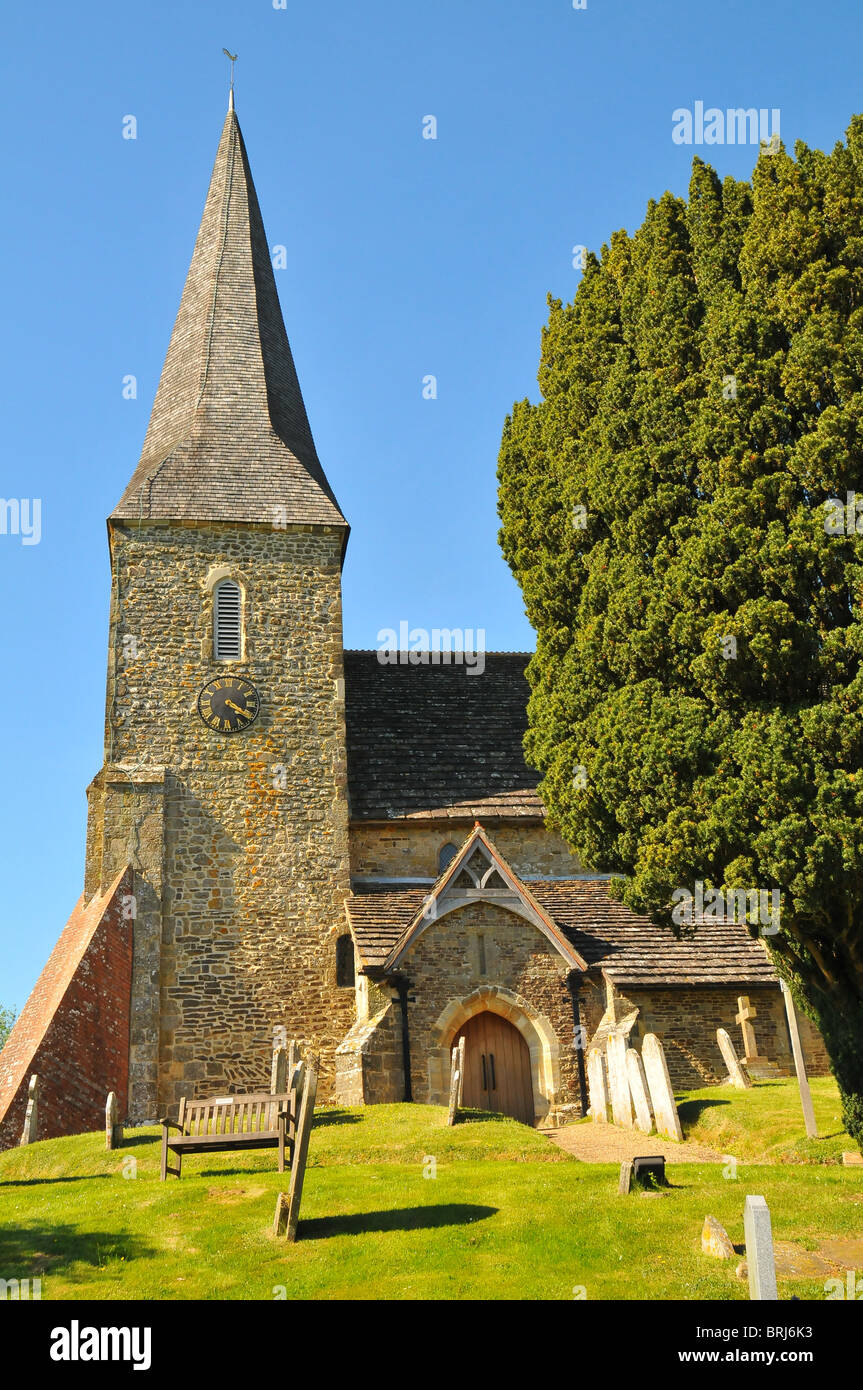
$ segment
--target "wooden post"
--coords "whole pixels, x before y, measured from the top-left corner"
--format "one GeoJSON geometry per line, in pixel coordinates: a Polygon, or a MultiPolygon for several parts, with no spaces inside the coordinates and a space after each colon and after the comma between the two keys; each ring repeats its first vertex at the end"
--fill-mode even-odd
{"type": "Polygon", "coordinates": [[[464,1077],[465,1075],[465,1058],[466,1040],[463,1034],[459,1040],[458,1049],[458,1060],[459,1082],[457,1098],[457,1107],[461,1107],[463,1103],[464,1077]]]}
{"type": "Polygon", "coordinates": [[[110,1151],[122,1146],[124,1137],[122,1124],[118,1123],[117,1114],[118,1110],[116,1094],[112,1091],[108,1094],[106,1103],[105,1120],[106,1149],[110,1151]]]}
{"type": "Polygon", "coordinates": [[[286,1239],[292,1242],[296,1240],[305,1169],[316,1096],[318,1059],[313,1057],[305,1065],[303,1090],[296,1130],[296,1138],[293,1146],[286,1226],[286,1239]]]}
{"type": "Polygon", "coordinates": [[[786,1010],[794,1060],[807,1136],[811,1138],[819,1137],[811,1094],[805,1068],[805,1064],[799,1032],[799,1026],[793,999],[790,990],[784,980],[780,982],[786,1010]]]}
{"type": "Polygon", "coordinates": [[[32,1074],[29,1081],[27,1106],[23,1130],[20,1142],[22,1146],[38,1141],[38,1107],[39,1078],[37,1074],[32,1074]]]}
{"type": "Polygon", "coordinates": [[[451,1126],[455,1124],[458,1116],[458,1099],[461,1086],[461,1079],[459,1071],[459,1047],[453,1047],[451,1054],[451,1071],[449,1105],[446,1125],[451,1126]]]}

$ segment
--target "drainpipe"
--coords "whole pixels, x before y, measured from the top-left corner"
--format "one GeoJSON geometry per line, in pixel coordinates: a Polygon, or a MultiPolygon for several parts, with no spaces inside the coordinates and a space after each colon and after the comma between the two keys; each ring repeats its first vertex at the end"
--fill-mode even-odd
{"type": "Polygon", "coordinates": [[[583,1116],[587,1114],[589,1105],[585,1069],[585,1048],[581,1045],[583,1036],[580,1014],[579,992],[582,982],[581,973],[573,970],[566,976],[566,985],[570,995],[573,1016],[574,1032],[574,1039],[577,1045],[576,1050],[576,1055],[581,1107],[583,1116]]]}
{"type": "Polygon", "coordinates": [[[412,983],[403,975],[398,974],[390,977],[390,982],[395,988],[398,994],[401,1011],[402,1050],[404,1079],[404,1102],[413,1102],[412,1090],[410,1044],[408,1017],[408,993],[412,983]]]}

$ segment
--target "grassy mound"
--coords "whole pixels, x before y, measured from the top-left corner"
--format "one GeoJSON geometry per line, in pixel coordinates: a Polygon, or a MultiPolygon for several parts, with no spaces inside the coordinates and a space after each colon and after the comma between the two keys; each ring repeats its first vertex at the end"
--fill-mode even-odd
{"type": "Polygon", "coordinates": [[[819,1138],[810,1140],[806,1137],[798,1086],[795,1079],[756,1082],[751,1089],[743,1091],[730,1087],[710,1087],[678,1096],[678,1107],[685,1138],[695,1140],[736,1158],[752,1162],[825,1164],[840,1164],[842,1152],[855,1149],[855,1144],[842,1127],[840,1098],[835,1080],[829,1077],[812,1079],[811,1088],[819,1138]]]}
{"type": "MultiPolygon", "coordinates": [[[[120,1151],[106,1153],[102,1133],[50,1141],[0,1154],[0,1278],[42,1277],[42,1299],[291,1299],[376,1298],[572,1299],[577,1289],[592,1299],[746,1299],[747,1291],[730,1263],[708,1258],[700,1252],[700,1227],[708,1211],[722,1221],[735,1243],[741,1241],[745,1193],[763,1192],[771,1208],[775,1237],[814,1251],[828,1236],[850,1239],[859,1231],[862,1212],[860,1171],[835,1167],[739,1167],[737,1180],[727,1180],[720,1165],[682,1165],[671,1170],[672,1188],[660,1194],[618,1198],[616,1168],[578,1163],[535,1132],[503,1118],[477,1119],[449,1129],[440,1107],[398,1105],[320,1112],[314,1127],[297,1245],[274,1240],[271,1228],[277,1193],[287,1187],[271,1152],[188,1156],[182,1180],[158,1181],[159,1136],[156,1130],[132,1131],[120,1151]]],[[[782,1296],[824,1298],[823,1276],[784,1280],[782,1296]]]]}

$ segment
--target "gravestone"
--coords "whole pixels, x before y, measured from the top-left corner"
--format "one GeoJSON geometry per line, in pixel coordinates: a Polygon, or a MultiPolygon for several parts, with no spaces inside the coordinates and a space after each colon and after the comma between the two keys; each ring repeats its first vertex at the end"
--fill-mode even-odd
{"type": "Polygon", "coordinates": [[[746,1196],[744,1212],[744,1233],[750,1300],[778,1300],[770,1214],[764,1196],[746,1196]]]}
{"type": "Polygon", "coordinates": [[[631,1128],[633,1124],[632,1108],[628,1072],[626,1062],[627,1041],[622,1035],[613,1033],[608,1036],[606,1044],[606,1053],[609,1085],[611,1093],[612,1117],[615,1124],[631,1128]]]}
{"type": "Polygon", "coordinates": [[[665,1059],[664,1050],[660,1041],[654,1034],[646,1034],[642,1046],[642,1055],[657,1132],[668,1138],[682,1142],[683,1136],[665,1059]]]}
{"type": "Polygon", "coordinates": [[[633,1169],[633,1164],[631,1160],[626,1160],[621,1162],[620,1168],[618,1194],[625,1195],[629,1194],[631,1186],[633,1169]]]}
{"type": "Polygon", "coordinates": [[[592,1047],[588,1054],[587,1063],[589,1095],[589,1113],[595,1123],[608,1123],[608,1090],[606,1080],[605,1058],[602,1049],[598,1047],[592,1047]]]}
{"type": "MultiPolygon", "coordinates": [[[[282,1046],[273,1049],[272,1060],[270,1094],[283,1094],[287,1091],[288,1059],[287,1050],[282,1046]]],[[[270,1127],[275,1129],[277,1121],[277,1106],[270,1106],[268,1122],[270,1127]]]]}
{"type": "Polygon", "coordinates": [[[725,1229],[717,1219],[709,1215],[705,1219],[701,1236],[701,1248],[704,1253],[720,1258],[732,1258],[736,1252],[732,1243],[725,1229]]]}
{"type": "Polygon", "coordinates": [[[105,1122],[106,1150],[113,1150],[122,1146],[124,1137],[122,1124],[118,1123],[118,1110],[116,1094],[112,1091],[108,1094],[106,1103],[105,1122]]]}
{"type": "Polygon", "coordinates": [[[627,1048],[625,1058],[632,1101],[635,1110],[636,1126],[642,1133],[649,1134],[653,1132],[654,1127],[645,1074],[641,1058],[635,1048],[627,1048]]]}
{"type": "Polygon", "coordinates": [[[457,1119],[459,1094],[462,1088],[459,1066],[459,1048],[453,1046],[451,1056],[451,1077],[447,1125],[451,1126],[455,1124],[457,1119]]]}
{"type": "Polygon", "coordinates": [[[270,1088],[271,1094],[284,1094],[286,1090],[288,1063],[287,1049],[281,1046],[273,1050],[270,1088]]]}
{"type": "Polygon", "coordinates": [[[751,1087],[752,1083],[745,1069],[738,1060],[734,1047],[729,1035],[725,1029],[719,1028],[716,1035],[719,1047],[728,1071],[729,1083],[741,1090],[751,1087]]]}
{"type": "Polygon", "coordinates": [[[27,1105],[23,1130],[20,1142],[22,1146],[38,1141],[38,1104],[39,1078],[37,1074],[32,1074],[29,1081],[27,1105]]]}
{"type": "Polygon", "coordinates": [[[745,1065],[748,1074],[757,1079],[769,1079],[779,1075],[779,1068],[766,1057],[758,1054],[754,1031],[751,1020],[757,1016],[757,1011],[747,996],[740,996],[738,1000],[738,1013],[734,1020],[740,1025],[743,1035],[745,1065]]]}
{"type": "Polygon", "coordinates": [[[799,1032],[799,1026],[793,999],[791,992],[785,981],[781,979],[780,983],[785,1005],[795,1067],[800,1094],[807,1136],[811,1138],[819,1137],[811,1094],[805,1068],[805,1064],[799,1032]]]}

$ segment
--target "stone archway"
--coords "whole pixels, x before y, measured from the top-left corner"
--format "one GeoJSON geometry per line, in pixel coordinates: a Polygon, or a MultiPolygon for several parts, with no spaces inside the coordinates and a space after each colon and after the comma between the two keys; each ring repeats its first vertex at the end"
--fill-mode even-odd
{"type": "Polygon", "coordinates": [[[523,997],[500,987],[483,986],[465,998],[451,1001],[441,1013],[430,1031],[428,1058],[429,1102],[446,1105],[448,1098],[452,1041],[459,1029],[472,1017],[485,1010],[498,1014],[512,1024],[524,1038],[530,1054],[535,1116],[535,1123],[541,1123],[556,1104],[560,1083],[560,1047],[554,1028],[548,1019],[533,1009],[523,997]]]}

